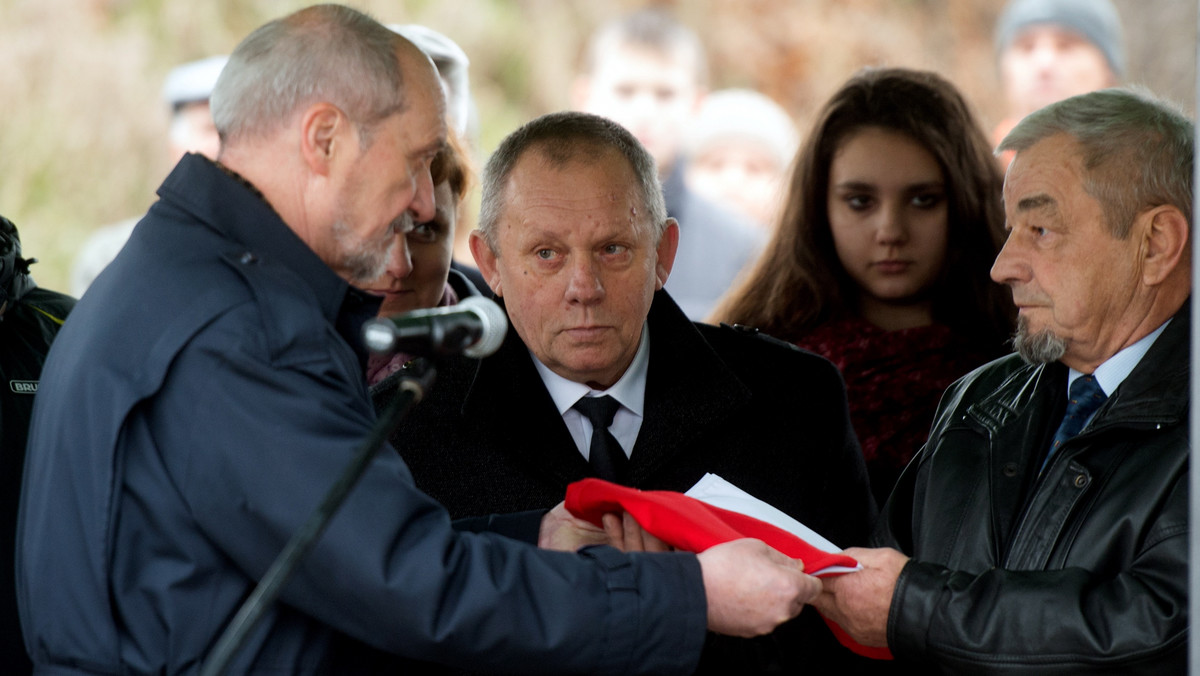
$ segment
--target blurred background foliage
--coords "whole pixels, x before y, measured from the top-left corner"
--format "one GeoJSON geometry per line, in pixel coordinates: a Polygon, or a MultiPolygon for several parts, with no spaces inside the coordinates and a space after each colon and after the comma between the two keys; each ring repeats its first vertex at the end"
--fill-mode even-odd
{"type": "MultiPolygon", "coordinates": [[[[5,106],[0,127],[0,212],[18,223],[26,255],[40,258],[33,275],[44,287],[67,290],[67,271],[77,248],[93,228],[143,213],[154,199],[154,190],[168,171],[165,147],[167,112],[159,97],[163,78],[176,64],[228,51],[258,25],[312,3],[295,0],[0,0],[0,100],[5,106]]],[[[955,82],[972,102],[987,130],[1002,116],[991,31],[1005,0],[575,0],[350,0],[385,23],[421,23],[441,31],[459,43],[471,57],[470,78],[479,116],[478,159],[482,160],[504,135],[534,116],[564,108],[583,42],[594,27],[615,14],[648,4],[668,5],[701,35],[710,50],[712,87],[754,87],[786,106],[804,133],[815,110],[854,71],[869,64],[935,69],[955,82]]],[[[1176,102],[1191,115],[1195,110],[1197,1],[1193,0],[1115,0],[1124,22],[1130,67],[1127,79],[1176,102]]]]}

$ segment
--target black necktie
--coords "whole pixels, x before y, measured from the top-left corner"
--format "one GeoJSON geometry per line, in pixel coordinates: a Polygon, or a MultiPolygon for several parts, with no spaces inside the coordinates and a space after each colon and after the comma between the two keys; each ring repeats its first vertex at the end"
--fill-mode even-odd
{"type": "Polygon", "coordinates": [[[608,395],[598,397],[582,397],[573,406],[587,417],[593,426],[593,430],[589,450],[589,462],[597,477],[617,483],[624,483],[628,463],[628,459],[617,440],[608,429],[621,404],[608,395]]]}
{"type": "Polygon", "coordinates": [[[1076,379],[1070,386],[1068,403],[1064,417],[1055,434],[1041,471],[1043,471],[1062,443],[1078,434],[1092,414],[1103,404],[1107,397],[1093,376],[1085,375],[1076,379]]]}

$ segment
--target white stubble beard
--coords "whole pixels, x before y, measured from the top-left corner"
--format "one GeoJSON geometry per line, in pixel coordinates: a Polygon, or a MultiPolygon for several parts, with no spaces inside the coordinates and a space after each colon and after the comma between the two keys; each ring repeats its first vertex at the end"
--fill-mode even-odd
{"type": "Polygon", "coordinates": [[[389,225],[386,234],[388,245],[383,249],[371,241],[358,238],[343,219],[339,219],[334,222],[332,230],[340,255],[339,268],[345,275],[350,283],[360,288],[382,277],[387,270],[388,262],[393,255],[395,247],[399,245],[397,234],[409,232],[413,226],[412,215],[406,211],[389,225]]]}

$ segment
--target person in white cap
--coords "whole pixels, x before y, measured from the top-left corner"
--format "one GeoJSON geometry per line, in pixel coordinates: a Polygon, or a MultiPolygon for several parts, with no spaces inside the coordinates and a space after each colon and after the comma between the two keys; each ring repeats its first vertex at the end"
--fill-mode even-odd
{"type": "Polygon", "coordinates": [[[726,89],[709,94],[704,100],[684,139],[684,150],[688,158],[685,179],[692,190],[735,208],[766,230],[773,229],[782,200],[785,175],[798,145],[798,135],[794,122],[781,106],[762,93],[747,89],[726,89]]]}
{"type": "MultiPolygon", "coordinates": [[[[213,160],[219,151],[219,137],[210,113],[209,97],[228,57],[220,55],[186,63],[176,67],[168,74],[162,89],[162,98],[171,115],[166,146],[168,166],[172,167],[188,152],[197,152],[213,160]]],[[[70,273],[70,291],[76,297],[81,296],[96,277],[115,257],[129,238],[138,219],[132,218],[97,229],[81,246],[74,259],[70,273]]]]}
{"type": "Polygon", "coordinates": [[[462,140],[472,139],[471,127],[472,105],[469,88],[469,78],[468,74],[469,58],[463,49],[447,36],[427,26],[416,24],[389,24],[389,28],[403,36],[422,50],[431,58],[438,72],[447,99],[447,117],[452,127],[462,140]]]}
{"type": "Polygon", "coordinates": [[[172,112],[168,138],[169,163],[172,167],[187,152],[197,152],[214,159],[219,149],[219,136],[212,120],[209,103],[211,92],[228,58],[222,54],[187,63],[177,67],[170,72],[163,86],[162,98],[172,112]]]}

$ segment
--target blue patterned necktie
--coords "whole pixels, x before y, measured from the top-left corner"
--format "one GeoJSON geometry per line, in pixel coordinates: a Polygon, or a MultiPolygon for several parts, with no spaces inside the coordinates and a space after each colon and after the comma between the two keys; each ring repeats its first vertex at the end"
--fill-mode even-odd
{"type": "Polygon", "coordinates": [[[593,428],[589,451],[589,463],[597,477],[617,483],[625,483],[628,460],[622,448],[609,429],[616,412],[621,404],[609,395],[598,397],[582,397],[573,406],[589,419],[593,428]]]}
{"type": "Polygon", "coordinates": [[[1043,472],[1060,446],[1067,440],[1077,435],[1094,412],[1106,401],[1107,397],[1096,380],[1092,375],[1084,375],[1076,379],[1070,386],[1068,404],[1062,421],[1056,432],[1042,467],[1043,472]]]}

